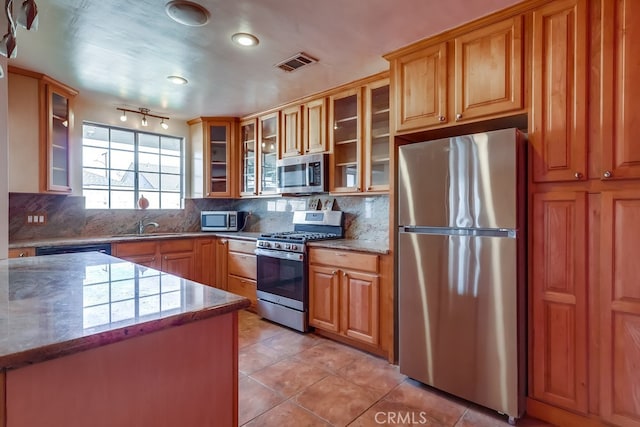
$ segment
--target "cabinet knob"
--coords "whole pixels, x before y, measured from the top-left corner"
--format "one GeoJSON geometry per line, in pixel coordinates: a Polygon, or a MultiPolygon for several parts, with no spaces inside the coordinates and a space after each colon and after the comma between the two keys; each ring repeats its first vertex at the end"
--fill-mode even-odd
{"type": "Polygon", "coordinates": [[[343,277],[346,277],[344,278],[348,277],[348,274],[346,272],[343,272],[343,277]]]}
{"type": "Polygon", "coordinates": [[[25,253],[23,252],[22,251],[19,255],[19,257],[25,257],[25,253]]]}
{"type": "Polygon", "coordinates": [[[456,120],[458,120],[462,119],[463,115],[462,117],[462,114],[458,113],[456,116],[456,120]]]}
{"type": "Polygon", "coordinates": [[[574,177],[579,180],[582,179],[583,176],[582,173],[579,172],[575,172],[574,177]]]}
{"type": "Polygon", "coordinates": [[[444,116],[439,116],[438,119],[441,123],[442,122],[446,121],[446,117],[444,116]]]}
{"type": "Polygon", "coordinates": [[[604,172],[603,175],[604,178],[611,178],[612,176],[612,172],[607,170],[607,171],[604,172]]]}
{"type": "Polygon", "coordinates": [[[337,273],[338,272],[334,270],[333,272],[332,270],[332,275],[336,275],[337,273]]]}

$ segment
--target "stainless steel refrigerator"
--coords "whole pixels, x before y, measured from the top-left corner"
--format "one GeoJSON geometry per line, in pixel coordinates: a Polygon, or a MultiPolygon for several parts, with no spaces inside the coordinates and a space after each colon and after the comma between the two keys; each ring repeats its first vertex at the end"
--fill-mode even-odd
{"type": "Polygon", "coordinates": [[[523,414],[525,389],[525,222],[525,135],[514,129],[501,130],[410,144],[399,147],[398,162],[398,307],[399,363],[401,372],[421,382],[507,415],[511,423],[523,414]]]}

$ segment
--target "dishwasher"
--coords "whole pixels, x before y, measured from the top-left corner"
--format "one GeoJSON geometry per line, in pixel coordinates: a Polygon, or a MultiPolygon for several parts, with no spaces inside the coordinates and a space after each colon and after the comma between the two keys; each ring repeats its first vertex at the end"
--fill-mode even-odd
{"type": "Polygon", "coordinates": [[[36,247],[36,256],[47,255],[62,254],[71,253],[88,252],[95,251],[109,255],[111,255],[111,243],[102,243],[100,244],[92,244],[70,245],[50,246],[36,247]]]}

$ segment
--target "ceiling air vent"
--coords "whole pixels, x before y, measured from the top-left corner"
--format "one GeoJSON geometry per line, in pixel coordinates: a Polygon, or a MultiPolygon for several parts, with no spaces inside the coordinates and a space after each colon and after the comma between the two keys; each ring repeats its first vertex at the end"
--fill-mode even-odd
{"type": "Polygon", "coordinates": [[[306,54],[301,52],[275,65],[279,68],[287,72],[290,72],[298,69],[306,65],[318,62],[318,60],[306,54]]]}

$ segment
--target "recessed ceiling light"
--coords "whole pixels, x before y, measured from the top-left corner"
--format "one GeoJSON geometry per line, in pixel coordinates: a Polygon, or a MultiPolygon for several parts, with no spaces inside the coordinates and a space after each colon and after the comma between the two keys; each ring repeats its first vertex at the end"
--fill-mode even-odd
{"type": "Polygon", "coordinates": [[[237,44],[244,47],[254,46],[258,44],[259,42],[258,38],[252,34],[246,33],[237,33],[232,36],[232,40],[237,44]]]}
{"type": "Polygon", "coordinates": [[[174,0],[169,2],[165,6],[165,10],[168,16],[175,21],[183,25],[190,26],[203,26],[209,22],[210,15],[209,11],[199,4],[185,0],[174,0]]]}
{"type": "Polygon", "coordinates": [[[171,76],[167,76],[167,79],[173,83],[177,85],[185,85],[188,83],[187,79],[184,78],[180,76],[174,75],[169,75],[171,76]]]}

